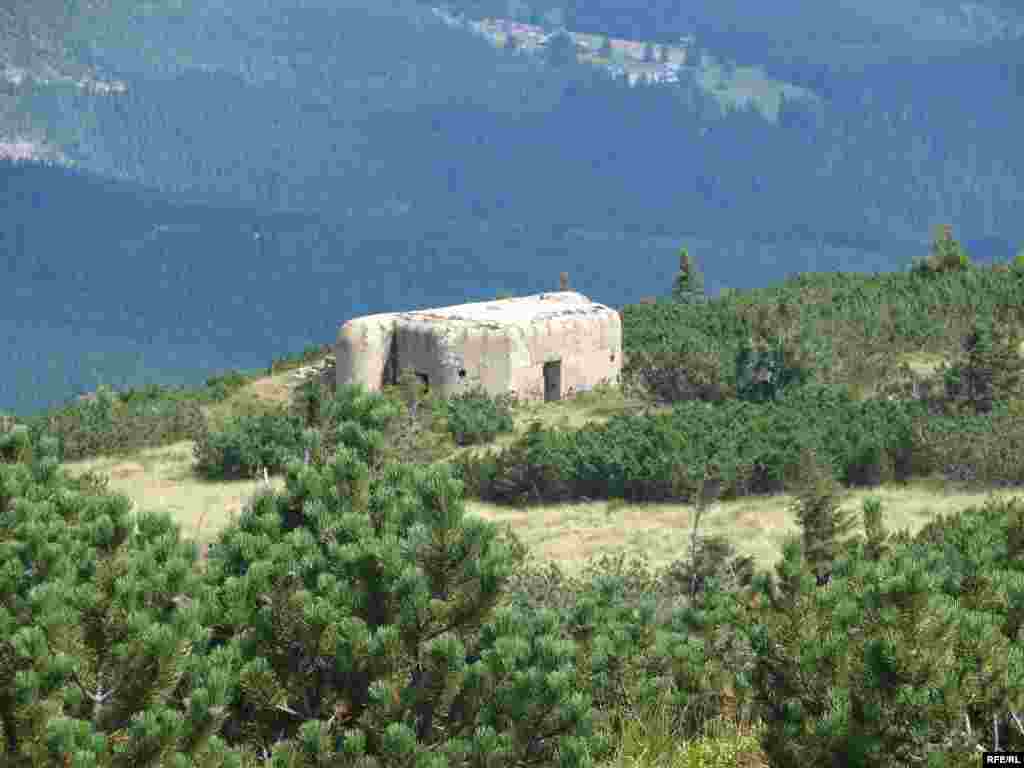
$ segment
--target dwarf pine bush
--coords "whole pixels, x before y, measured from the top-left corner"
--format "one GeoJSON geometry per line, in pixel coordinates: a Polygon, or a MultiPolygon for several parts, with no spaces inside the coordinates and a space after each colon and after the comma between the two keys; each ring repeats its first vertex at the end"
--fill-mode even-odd
{"type": "Polygon", "coordinates": [[[361,422],[339,418],[333,432],[338,441],[329,463],[289,463],[284,494],[265,493],[220,538],[208,565],[207,581],[214,594],[209,616],[218,618],[207,666],[230,671],[233,681],[226,738],[248,753],[271,755],[271,765],[306,766],[349,763],[382,766],[463,763],[500,766],[558,758],[564,766],[585,766],[605,748],[593,728],[590,699],[577,685],[575,644],[560,634],[554,613],[527,613],[498,601],[516,562],[490,523],[464,516],[460,484],[443,465],[428,467],[388,462],[383,432],[366,423],[369,414],[387,415],[390,406],[382,396],[355,392],[333,415],[362,416],[361,422]]]}
{"type": "Polygon", "coordinates": [[[223,719],[227,680],[222,669],[200,674],[191,661],[191,652],[204,643],[206,631],[201,617],[202,585],[195,567],[195,547],[181,540],[177,526],[166,516],[143,514],[133,516],[128,498],[108,493],[93,478],[71,481],[56,465],[53,439],[46,439],[31,463],[0,463],[0,764],[17,768],[134,768],[138,766],[237,766],[217,732],[223,719]]]}
{"type": "Polygon", "coordinates": [[[262,466],[273,472],[282,470],[287,462],[298,455],[302,441],[303,423],[298,416],[282,413],[266,413],[257,415],[245,415],[234,417],[221,430],[211,430],[204,419],[195,434],[193,450],[197,471],[209,478],[234,478],[251,476],[262,466]]]}
{"type": "Polygon", "coordinates": [[[851,544],[835,563],[828,586],[818,587],[796,539],[788,542],[774,578],[757,577],[771,608],[757,620],[750,636],[756,656],[753,681],[765,729],[761,744],[771,765],[832,765],[894,767],[911,763],[963,767],[977,764],[978,746],[991,750],[994,723],[999,745],[1008,750],[1024,749],[1024,735],[1017,726],[1024,703],[1024,654],[1020,646],[1024,621],[1024,509],[1017,500],[994,502],[930,522],[913,540],[903,533],[888,541],[886,557],[878,557],[878,546],[883,540],[874,504],[865,509],[869,540],[851,544]]]}
{"type": "Polygon", "coordinates": [[[510,432],[515,428],[508,397],[490,397],[483,389],[479,388],[472,391],[451,397],[446,403],[448,428],[458,445],[467,445],[490,442],[500,433],[510,432]]]}

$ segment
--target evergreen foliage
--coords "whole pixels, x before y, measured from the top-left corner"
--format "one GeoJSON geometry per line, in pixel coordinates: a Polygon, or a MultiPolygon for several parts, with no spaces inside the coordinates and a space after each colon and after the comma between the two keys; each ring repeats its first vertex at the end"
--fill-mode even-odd
{"type": "Polygon", "coordinates": [[[1018,727],[1024,680],[1024,654],[1020,651],[1021,625],[1020,602],[1024,588],[1020,554],[1024,535],[1024,508],[1017,500],[989,503],[928,524],[913,540],[898,536],[888,557],[876,560],[867,546],[853,547],[837,562],[828,586],[820,589],[801,554],[800,541],[790,540],[774,578],[758,578],[759,587],[773,608],[752,629],[751,638],[756,656],[754,686],[766,720],[762,746],[771,765],[899,766],[912,762],[958,767],[976,764],[978,748],[992,748],[984,732],[995,722],[997,743],[1008,750],[1024,748],[1024,731],[1018,727]]]}
{"type": "MultiPolygon", "coordinates": [[[[395,415],[386,422],[386,431],[390,457],[397,461],[429,463],[440,460],[446,455],[451,446],[446,422],[447,404],[444,399],[431,392],[410,367],[402,371],[395,386],[385,388],[385,393],[389,396],[395,415]],[[403,412],[408,418],[398,418],[403,412]]],[[[363,392],[359,397],[374,397],[363,392]]],[[[385,428],[385,422],[381,421],[378,428],[385,428]]]]}
{"type": "Polygon", "coordinates": [[[938,472],[953,480],[967,481],[969,485],[994,486],[1015,486],[1024,483],[1024,470],[1019,459],[1021,450],[1024,446],[1024,418],[1008,412],[1006,405],[1002,404],[997,411],[987,414],[951,416],[932,416],[914,425],[913,474],[923,476],[938,472]]]}
{"type": "Polygon", "coordinates": [[[775,399],[787,386],[804,384],[810,379],[810,371],[787,359],[785,342],[779,337],[772,346],[761,343],[756,348],[752,342],[742,343],[737,353],[736,364],[736,391],[738,399],[756,402],[764,402],[775,399]]]}
{"type": "Polygon", "coordinates": [[[186,398],[183,393],[159,387],[152,387],[115,394],[109,387],[101,386],[93,397],[23,420],[36,440],[43,433],[54,435],[58,441],[58,455],[61,461],[72,461],[102,455],[124,454],[189,438],[199,427],[203,418],[199,403],[212,401],[217,395],[217,390],[186,398]]]}
{"type": "Polygon", "coordinates": [[[808,380],[878,389],[878,382],[891,380],[900,355],[923,350],[956,358],[961,352],[959,342],[978,317],[995,316],[1004,329],[1024,325],[1024,272],[1002,273],[984,268],[934,274],[928,281],[905,275],[819,274],[803,275],[772,288],[727,294],[698,306],[678,302],[628,305],[623,309],[623,346],[630,351],[623,369],[624,380],[667,402],[693,398],[715,401],[736,397],[737,355],[753,339],[784,339],[787,353],[810,373],[808,380]]]}
{"type": "Polygon", "coordinates": [[[966,406],[975,413],[990,413],[995,402],[1008,400],[1020,394],[1024,373],[1024,360],[1021,356],[1022,334],[1006,324],[996,323],[992,315],[985,315],[977,318],[963,340],[963,360],[943,372],[947,397],[966,406]]]}
{"type": "MultiPolygon", "coordinates": [[[[771,765],[973,765],[981,745],[1022,750],[1024,506],[997,501],[930,524],[915,537],[886,531],[878,498],[864,502],[862,537],[840,505],[841,487],[943,472],[990,484],[1023,482],[1024,420],[1012,407],[1019,388],[1020,282],[1014,271],[954,270],[928,277],[800,276],[780,289],[737,294],[699,306],[669,302],[625,308],[628,363],[666,392],[691,393],[668,412],[622,414],[577,430],[532,427],[505,451],[463,455],[450,469],[422,448],[428,432],[458,426],[488,434],[499,405],[477,394],[444,403],[407,372],[396,389],[371,394],[354,385],[329,394],[312,382],[300,391],[290,412],[235,421],[202,442],[201,455],[234,455],[232,466],[284,468],[286,491],[261,493],[212,548],[205,569],[168,519],[132,510],[94,474],[73,481],[59,474],[60,447],[75,430],[51,433],[46,420],[0,419],[0,675],[0,763],[15,766],[179,766],[594,765],[659,701],[675,733],[692,737],[717,718],[741,714],[764,721],[761,746],[771,765]],[[689,553],[658,574],[607,558],[572,579],[530,569],[521,543],[463,512],[462,493],[514,502],[595,498],[706,499],[791,490],[802,535],[788,544],[774,577],[759,573],[722,541],[694,534],[689,553]],[[943,372],[944,398],[853,396],[849,380],[873,371],[850,351],[873,344],[947,351],[960,340],[952,372],[943,372]],[[693,398],[694,382],[718,388],[714,404],[693,398]],[[705,380],[678,377],[698,362],[705,380]]],[[[113,444],[121,413],[173,401],[170,394],[152,388],[80,404],[79,429],[104,435],[89,445],[113,444]]]]}
{"type": "Polygon", "coordinates": [[[204,596],[193,543],[182,540],[178,528],[166,515],[132,514],[128,498],[106,492],[95,477],[70,482],[56,462],[56,442],[51,437],[30,463],[0,463],[0,660],[0,763],[17,768],[83,768],[236,766],[219,735],[228,683],[226,670],[209,669],[205,675],[194,665],[192,653],[205,643],[206,631],[200,607],[204,596]]]}
{"type": "Polygon", "coordinates": [[[269,413],[241,415],[229,419],[222,429],[211,431],[205,419],[196,432],[193,450],[197,471],[209,478],[230,478],[253,477],[261,466],[272,472],[281,472],[288,460],[295,457],[301,448],[303,422],[296,415],[274,412],[269,413]]]}
{"type": "Polygon", "coordinates": [[[839,539],[849,534],[855,524],[852,514],[839,508],[839,485],[835,478],[834,470],[830,463],[823,461],[813,448],[805,448],[801,454],[801,464],[804,474],[797,491],[792,510],[802,532],[802,549],[805,560],[814,573],[819,586],[828,583],[832,564],[838,555],[841,543],[839,539]]]}
{"type": "Polygon", "coordinates": [[[642,500],[692,498],[708,472],[722,481],[723,497],[792,489],[802,474],[804,461],[800,450],[810,447],[823,452],[847,484],[869,484],[909,476],[915,444],[915,426],[924,413],[922,404],[881,401],[854,402],[840,390],[810,385],[784,392],[777,400],[761,404],[734,400],[715,406],[697,402],[680,403],[669,413],[615,415],[604,424],[589,424],[578,430],[544,429],[537,423],[505,450],[463,455],[454,461],[470,493],[484,499],[514,503],[543,500],[562,501],[579,497],[642,500]]]}
{"type": "Polygon", "coordinates": [[[876,497],[870,497],[863,502],[863,517],[865,533],[865,543],[864,554],[867,559],[876,562],[888,553],[890,535],[885,529],[882,519],[882,507],[881,500],[876,497]]]}
{"type": "Polygon", "coordinates": [[[538,762],[558,753],[563,765],[587,765],[594,742],[588,697],[575,688],[573,643],[558,639],[553,615],[524,615],[513,608],[495,608],[515,562],[489,523],[464,517],[460,485],[443,466],[423,467],[387,462],[381,450],[384,434],[349,422],[339,426],[340,442],[329,465],[290,463],[285,494],[263,494],[234,526],[223,533],[210,562],[208,580],[216,592],[217,637],[222,644],[211,653],[208,664],[237,674],[227,731],[232,740],[272,755],[273,765],[507,765],[538,762]]]}
{"type": "Polygon", "coordinates": [[[33,454],[33,446],[29,429],[26,425],[14,423],[13,418],[8,423],[0,425],[0,463],[22,463],[27,464],[31,463],[33,454]]]}
{"type": "Polygon", "coordinates": [[[926,275],[969,269],[971,265],[970,258],[959,242],[953,238],[951,225],[942,225],[936,228],[932,241],[931,252],[927,258],[914,263],[912,270],[915,274],[926,275]]]}
{"type": "Polygon", "coordinates": [[[491,397],[481,388],[476,389],[450,398],[446,401],[448,428],[458,445],[465,445],[492,442],[499,433],[511,432],[514,427],[509,398],[504,396],[491,397]]]}
{"type": "MultiPolygon", "coordinates": [[[[206,380],[205,384],[210,393],[210,399],[214,402],[221,402],[225,400],[248,383],[248,378],[237,371],[230,371],[224,374],[211,377],[206,380]]],[[[134,390],[130,390],[125,394],[130,398],[134,390]]]]}
{"type": "Polygon", "coordinates": [[[750,716],[750,687],[746,680],[752,661],[744,633],[736,630],[746,610],[733,588],[745,583],[751,566],[745,558],[733,558],[729,545],[713,544],[710,558],[700,555],[700,593],[692,599],[690,560],[679,560],[658,572],[651,571],[644,556],[606,555],[590,560],[577,577],[567,577],[555,563],[542,568],[525,561],[510,579],[510,601],[530,611],[555,611],[579,646],[579,685],[592,689],[595,707],[614,734],[619,735],[631,716],[642,716],[649,701],[668,699],[674,728],[681,738],[696,738],[710,722],[740,710],[750,716]]]}
{"type": "Polygon", "coordinates": [[[707,300],[705,292],[703,276],[696,263],[690,256],[686,248],[681,248],[679,254],[680,263],[679,270],[673,282],[672,296],[674,301],[685,304],[701,303],[707,300]]]}

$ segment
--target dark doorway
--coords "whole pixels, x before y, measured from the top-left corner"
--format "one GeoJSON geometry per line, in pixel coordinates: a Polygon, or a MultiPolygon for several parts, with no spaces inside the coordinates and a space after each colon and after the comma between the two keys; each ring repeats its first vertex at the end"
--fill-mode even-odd
{"type": "Polygon", "coordinates": [[[389,351],[383,374],[383,385],[397,385],[400,374],[398,360],[397,334],[392,334],[389,344],[389,351]]]}
{"type": "Polygon", "coordinates": [[[543,365],[544,386],[544,401],[550,401],[561,400],[561,361],[547,362],[543,365]]]}

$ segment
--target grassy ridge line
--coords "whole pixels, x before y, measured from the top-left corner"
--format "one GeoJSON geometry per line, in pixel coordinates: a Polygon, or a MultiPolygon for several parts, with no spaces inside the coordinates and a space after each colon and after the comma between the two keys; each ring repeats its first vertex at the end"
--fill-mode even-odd
{"type": "MultiPolygon", "coordinates": [[[[613,501],[549,505],[524,510],[470,503],[470,513],[513,525],[532,551],[547,560],[576,566],[569,571],[579,571],[594,555],[618,551],[650,553],[655,564],[680,558],[693,521],[693,509],[687,505],[631,505],[613,501]]],[[[74,471],[95,466],[110,472],[112,489],[121,491],[125,484],[136,484],[129,497],[146,500],[146,506],[167,509],[185,525],[185,534],[200,537],[231,521],[231,510],[220,491],[237,493],[239,509],[259,485],[257,480],[218,484],[202,480],[192,471],[190,443],[175,443],[176,455],[166,447],[78,463],[74,471]],[[205,511],[222,511],[222,519],[212,519],[205,511]]],[[[768,498],[748,498],[712,506],[705,514],[705,533],[731,532],[741,554],[758,554],[749,548],[753,543],[763,548],[756,562],[766,565],[778,562],[778,542],[795,528],[791,514],[787,519],[789,494],[768,498]]],[[[884,497],[886,528],[918,530],[935,515],[976,504],[980,496],[957,493],[956,484],[923,482],[869,490],[870,495],[884,497]],[[898,507],[899,491],[905,494],[906,507],[898,507]]],[[[275,376],[225,377],[202,389],[211,400],[202,407],[224,419],[239,411],[281,408],[289,400],[288,374],[304,363],[312,362],[315,356],[270,367],[275,376]],[[212,393],[223,390],[229,393],[218,400],[212,393]]],[[[619,392],[601,392],[563,403],[531,404],[517,411],[517,433],[534,420],[571,429],[630,409],[652,407],[639,400],[630,400],[619,392]]],[[[638,731],[623,737],[623,752],[634,750],[638,763],[653,766],[655,720],[634,722],[638,731]]],[[[675,757],[672,767],[734,765],[738,762],[719,756],[716,763],[706,756],[675,757]]],[[[774,304],[765,301],[766,310],[751,319],[773,332],[772,322],[789,317],[774,304]]],[[[840,333],[849,317],[833,310],[828,319],[838,324],[840,333]]],[[[651,337],[667,351],[672,351],[672,337],[658,339],[656,334],[651,337]]],[[[124,393],[126,402],[146,402],[143,394],[124,393]]],[[[671,310],[656,306],[643,309],[656,317],[671,310]]],[[[983,308],[990,304],[985,297],[973,296],[973,305],[983,308]]],[[[956,335],[943,348],[956,352],[956,335]]],[[[727,735],[724,743],[736,747],[740,740],[727,735]]],[[[715,351],[728,353],[728,337],[715,351]]],[[[839,347],[846,359],[856,359],[852,351],[839,347]]],[[[743,764],[764,765],[755,756],[743,764]]],[[[282,478],[272,478],[271,485],[283,486],[282,478]]],[[[749,327],[739,324],[736,335],[749,327]]],[[[952,290],[951,296],[970,295],[952,290]]],[[[859,319],[860,310],[847,314],[859,319]]],[[[701,312],[687,308],[694,318],[701,312]]],[[[848,494],[844,506],[855,498],[848,494]]],[[[738,302],[744,295],[727,299],[738,302]]],[[[968,318],[966,307],[959,311],[968,318]]]]}

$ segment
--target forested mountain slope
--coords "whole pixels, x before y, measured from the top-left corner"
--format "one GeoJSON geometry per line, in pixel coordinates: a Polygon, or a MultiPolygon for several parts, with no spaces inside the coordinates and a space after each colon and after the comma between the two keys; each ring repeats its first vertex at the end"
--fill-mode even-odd
{"type": "MultiPolygon", "coordinates": [[[[1020,43],[1013,39],[944,44],[948,59],[921,58],[934,42],[916,43],[894,26],[881,43],[902,46],[908,57],[849,70],[794,44],[791,58],[760,61],[818,94],[816,103],[786,102],[774,123],[754,109],[724,110],[690,74],[671,86],[632,87],[590,66],[517,56],[443,24],[425,5],[285,0],[134,3],[106,0],[104,4],[32,4],[31,24],[24,2],[6,15],[2,51],[22,68],[70,73],[7,82],[5,140],[25,134],[76,164],[79,176],[50,168],[3,168],[7,196],[0,248],[15,295],[4,318],[24,382],[3,396],[5,406],[21,408],[58,399],[150,370],[185,374],[216,365],[260,366],[268,334],[295,351],[359,312],[429,305],[549,287],[559,271],[569,271],[577,288],[616,306],[665,289],[680,244],[701,258],[709,289],[754,287],[802,270],[897,270],[925,251],[933,225],[949,222],[979,264],[1011,257],[1024,239],[1019,108],[1020,43]],[[146,187],[162,202],[144,210],[111,191],[84,191],[77,180],[91,177],[146,187]],[[47,356],[80,374],[54,385],[47,356]],[[97,333],[86,346],[72,338],[85,327],[97,333]],[[170,338],[199,340],[179,349],[175,363],[170,338]],[[85,359],[83,345],[103,356],[99,363],[85,359]],[[85,82],[123,84],[123,89],[81,85],[85,82]],[[221,348],[223,363],[202,351],[221,348]],[[116,279],[131,274],[130,290],[116,279]]],[[[725,37],[731,4],[695,7],[699,44],[728,60],[741,58],[725,37]]],[[[670,23],[653,7],[629,10],[630,38],[695,28],[689,19],[670,23]]],[[[807,19],[860,34],[854,10],[825,4],[807,19]]],[[[581,28],[587,5],[560,8],[563,22],[581,28]]],[[[612,33],[610,5],[592,13],[612,33]]],[[[735,21],[735,34],[754,35],[757,25],[735,21]]],[[[762,54],[752,41],[741,46],[755,61],[762,54]]],[[[804,6],[783,3],[786,19],[804,6]]],[[[759,39],[775,46],[770,28],[759,39]]]]}

